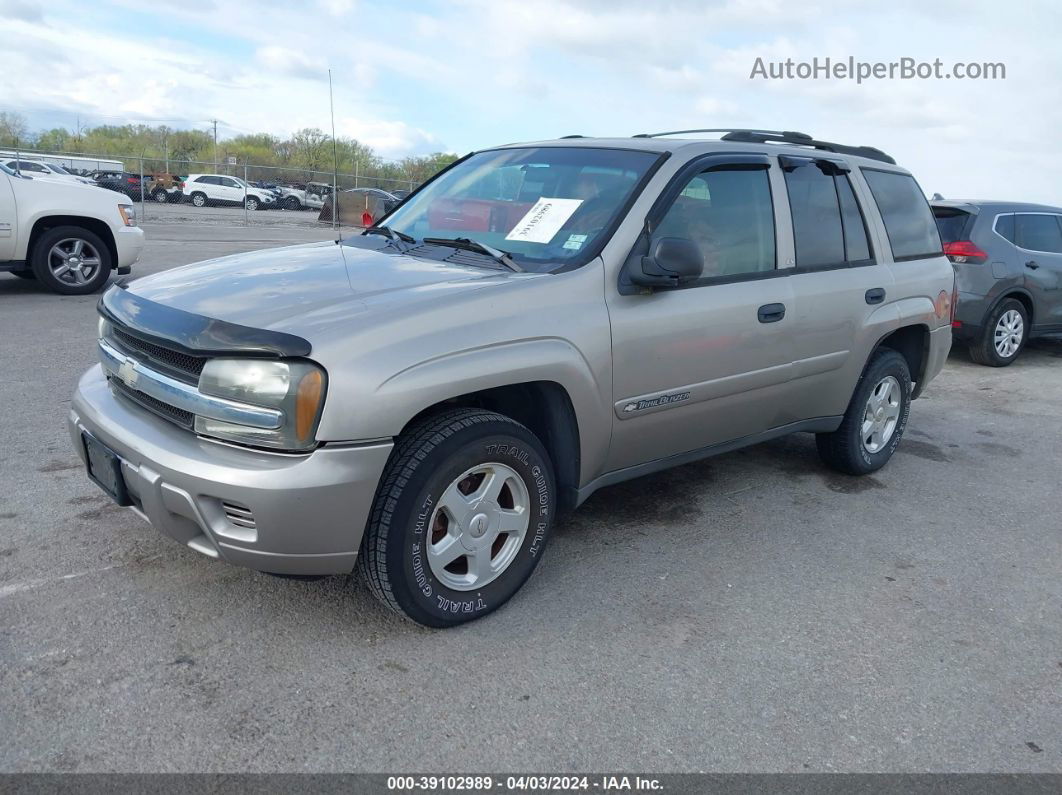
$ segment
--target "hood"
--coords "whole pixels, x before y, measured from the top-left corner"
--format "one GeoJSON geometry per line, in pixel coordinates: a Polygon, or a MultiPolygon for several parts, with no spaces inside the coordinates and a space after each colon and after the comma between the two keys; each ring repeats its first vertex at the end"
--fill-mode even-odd
{"type": "Polygon", "coordinates": [[[505,281],[506,275],[492,269],[419,259],[400,254],[383,238],[359,239],[356,246],[332,241],[269,249],[219,258],[181,267],[136,280],[127,289],[139,297],[183,311],[249,327],[282,331],[300,334],[318,324],[363,312],[373,305],[386,303],[390,311],[436,297],[440,290],[465,290],[505,281]]]}

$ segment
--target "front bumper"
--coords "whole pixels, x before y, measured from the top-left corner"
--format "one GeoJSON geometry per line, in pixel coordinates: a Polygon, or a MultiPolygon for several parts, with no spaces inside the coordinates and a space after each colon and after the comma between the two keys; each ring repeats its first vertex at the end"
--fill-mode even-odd
{"type": "Polygon", "coordinates": [[[144,231],[139,227],[121,227],[114,235],[116,248],[118,256],[116,266],[120,268],[127,268],[138,261],[145,244],[144,231]]]}
{"type": "Polygon", "coordinates": [[[305,455],[275,454],[211,442],[155,416],[113,393],[98,364],[83,375],[74,394],[68,426],[75,449],[85,459],[81,433],[89,433],[121,457],[123,475],[136,511],[162,533],[206,555],[260,571],[304,575],[346,573],[353,568],[378,484],[393,445],[389,442],[345,446],[327,445],[305,455]]]}

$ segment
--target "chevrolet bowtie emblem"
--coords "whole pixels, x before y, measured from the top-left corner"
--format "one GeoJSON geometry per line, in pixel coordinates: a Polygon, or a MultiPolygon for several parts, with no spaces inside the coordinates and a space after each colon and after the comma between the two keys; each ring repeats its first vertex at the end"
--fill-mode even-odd
{"type": "Polygon", "coordinates": [[[136,388],[139,377],[135,364],[132,360],[127,359],[119,366],[118,375],[126,386],[132,389],[136,388]]]}

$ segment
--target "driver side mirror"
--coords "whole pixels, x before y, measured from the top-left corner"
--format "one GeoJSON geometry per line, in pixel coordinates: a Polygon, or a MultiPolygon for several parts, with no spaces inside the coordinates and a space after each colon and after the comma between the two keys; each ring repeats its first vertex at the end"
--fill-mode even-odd
{"type": "Polygon", "coordinates": [[[701,276],[704,268],[703,254],[699,246],[691,240],[684,238],[663,237],[653,240],[648,255],[640,257],[640,265],[631,269],[630,278],[633,283],[645,287],[676,287],[681,283],[701,276]]]}

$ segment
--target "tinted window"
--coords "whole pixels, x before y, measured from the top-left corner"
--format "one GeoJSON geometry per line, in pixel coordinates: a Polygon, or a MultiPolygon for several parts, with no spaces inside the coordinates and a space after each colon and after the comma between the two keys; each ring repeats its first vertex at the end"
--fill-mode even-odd
{"type": "Polygon", "coordinates": [[[864,175],[869,185],[885,226],[894,259],[899,260],[942,255],[942,247],[933,217],[924,195],[913,178],[908,175],[863,168],[864,175]]]}
{"type": "Polygon", "coordinates": [[[208,176],[200,176],[195,181],[196,183],[205,184],[217,184],[217,178],[208,176]]]}
{"type": "Polygon", "coordinates": [[[1016,244],[1023,248],[1036,251],[1056,253],[1062,253],[1062,233],[1057,216],[1045,214],[1023,214],[1019,213],[1014,216],[1016,244]]]}
{"type": "Polygon", "coordinates": [[[933,212],[939,234],[943,243],[949,243],[968,239],[968,233],[967,228],[972,217],[970,213],[952,208],[934,207],[933,212]]]}
{"type": "Polygon", "coordinates": [[[653,238],[676,237],[692,240],[701,248],[705,263],[703,274],[705,278],[721,277],[773,270],[775,266],[775,236],[772,199],[766,169],[752,170],[715,170],[702,173],[692,178],[676,199],[654,231],[653,238]]]}
{"type": "Polygon", "coordinates": [[[837,174],[835,180],[841,211],[843,229],[845,239],[846,257],[849,262],[868,261],[871,257],[869,242],[863,217],[848,177],[842,174],[837,174]]]}
{"type": "Polygon", "coordinates": [[[1015,242],[1015,223],[1013,214],[1007,214],[998,216],[995,225],[996,232],[1012,243],[1015,242]]]}
{"type": "Polygon", "coordinates": [[[793,222],[797,267],[821,267],[870,260],[870,251],[866,230],[860,210],[847,176],[842,173],[835,173],[827,166],[826,172],[810,159],[805,165],[785,168],[785,177],[793,222]]]}
{"type": "Polygon", "coordinates": [[[243,187],[233,179],[221,177],[220,180],[220,184],[226,187],[236,188],[243,187]]]}
{"type": "Polygon", "coordinates": [[[833,176],[824,172],[810,160],[807,164],[784,171],[792,216],[797,267],[813,267],[839,264],[845,262],[843,233],[840,211],[833,176]]]}

